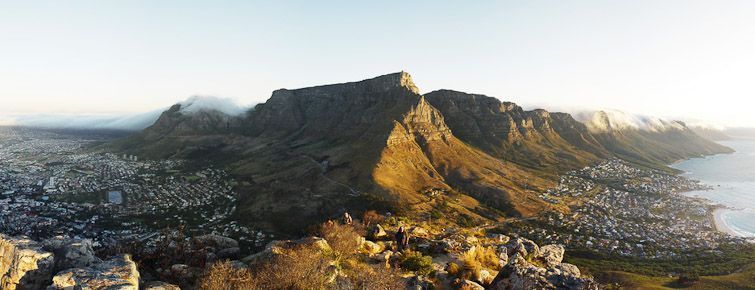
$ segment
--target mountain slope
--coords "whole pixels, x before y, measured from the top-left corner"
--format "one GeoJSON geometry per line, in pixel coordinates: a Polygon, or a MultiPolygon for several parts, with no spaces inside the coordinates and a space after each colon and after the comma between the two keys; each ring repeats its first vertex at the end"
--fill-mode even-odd
{"type": "Polygon", "coordinates": [[[241,194],[236,218],[257,226],[290,233],[346,210],[356,211],[374,208],[428,219],[429,211],[442,209],[445,221],[466,223],[470,220],[499,219],[503,216],[529,216],[555,208],[538,197],[539,193],[554,185],[555,175],[615,156],[651,166],[661,166],[675,159],[722,151],[721,145],[699,141],[700,137],[682,128],[676,131],[654,132],[622,128],[603,131],[577,121],[570,114],[548,112],[544,110],[525,111],[517,105],[486,96],[443,90],[421,95],[408,73],[400,72],[357,82],[321,86],[291,90],[285,89],[276,90],[268,101],[243,114],[229,114],[207,108],[189,110],[179,104],[164,112],[152,126],[137,134],[110,144],[110,148],[149,158],[181,158],[196,163],[207,163],[226,167],[237,177],[241,194]]]}
{"type": "Polygon", "coordinates": [[[514,103],[502,102],[496,98],[448,90],[439,90],[427,94],[428,100],[444,114],[450,127],[459,138],[498,158],[520,164],[534,170],[550,173],[556,173],[584,166],[610,155],[588,131],[585,126],[563,113],[550,113],[544,110],[525,111],[514,103]]]}
{"type": "MultiPolygon", "coordinates": [[[[317,215],[347,204],[349,200],[359,204],[364,199],[380,201],[392,211],[419,212],[432,208],[433,199],[422,193],[431,190],[448,192],[460,189],[479,199],[488,201],[488,205],[517,215],[534,213],[545,206],[543,202],[534,199],[535,191],[524,190],[522,184],[549,184],[514,165],[501,161],[469,147],[454,136],[444,121],[442,114],[422,97],[406,73],[397,73],[359,82],[300,89],[275,91],[268,102],[258,105],[245,119],[244,132],[257,143],[265,139],[267,144],[247,149],[244,155],[255,157],[231,165],[238,174],[252,177],[248,191],[256,193],[242,201],[245,214],[258,215],[265,212],[272,202],[283,206],[270,212],[269,216],[276,216],[278,212],[317,215]],[[530,196],[531,202],[516,202],[524,195],[530,196]],[[301,207],[301,200],[320,201],[301,207]],[[291,195],[287,203],[273,202],[291,195]],[[295,181],[303,177],[307,178],[307,182],[295,181]],[[308,192],[308,197],[296,192],[308,192]],[[304,185],[292,188],[293,184],[304,185]]],[[[266,216],[257,216],[263,221],[266,216]]]]}

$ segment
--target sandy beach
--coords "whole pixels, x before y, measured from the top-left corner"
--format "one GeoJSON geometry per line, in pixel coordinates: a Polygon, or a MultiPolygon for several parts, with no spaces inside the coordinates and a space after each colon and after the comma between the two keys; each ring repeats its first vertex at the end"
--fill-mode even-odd
{"type": "Polygon", "coordinates": [[[734,236],[739,236],[741,235],[729,228],[723,218],[724,208],[718,208],[714,210],[713,215],[713,220],[715,228],[719,231],[734,236]]]}

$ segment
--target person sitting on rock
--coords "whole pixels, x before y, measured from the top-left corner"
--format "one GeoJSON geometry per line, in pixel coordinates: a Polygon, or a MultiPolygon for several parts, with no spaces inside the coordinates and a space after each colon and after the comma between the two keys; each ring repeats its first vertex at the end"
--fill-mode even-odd
{"type": "Polygon", "coordinates": [[[353,220],[349,213],[347,212],[345,212],[343,218],[343,223],[347,225],[352,225],[353,221],[353,220]]]}

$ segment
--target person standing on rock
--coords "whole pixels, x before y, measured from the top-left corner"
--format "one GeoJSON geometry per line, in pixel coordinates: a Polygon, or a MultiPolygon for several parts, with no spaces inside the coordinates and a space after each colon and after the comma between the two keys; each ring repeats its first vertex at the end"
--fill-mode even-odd
{"type": "Polygon", "coordinates": [[[408,246],[409,240],[409,236],[403,226],[401,226],[396,233],[395,238],[397,245],[397,249],[399,252],[403,252],[408,246]]]}

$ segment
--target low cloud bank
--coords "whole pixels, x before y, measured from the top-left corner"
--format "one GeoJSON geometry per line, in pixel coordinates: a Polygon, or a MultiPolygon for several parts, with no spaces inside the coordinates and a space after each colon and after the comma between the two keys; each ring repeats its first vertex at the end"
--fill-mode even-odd
{"type": "Polygon", "coordinates": [[[573,113],[575,119],[585,124],[591,130],[597,132],[603,132],[613,130],[640,130],[656,132],[660,132],[672,130],[680,130],[684,129],[684,125],[678,121],[638,114],[631,114],[616,110],[599,110],[601,111],[579,112],[573,113]]]}
{"type": "MultiPolygon", "coordinates": [[[[153,124],[168,107],[142,113],[105,115],[83,115],[61,114],[43,114],[15,115],[0,117],[0,125],[11,125],[35,127],[69,129],[107,129],[137,131],[148,127],[153,124]]],[[[231,99],[208,96],[193,96],[179,103],[181,107],[180,111],[185,114],[190,114],[201,111],[208,110],[216,110],[229,115],[239,115],[248,110],[248,107],[240,106],[231,99]]]]}

